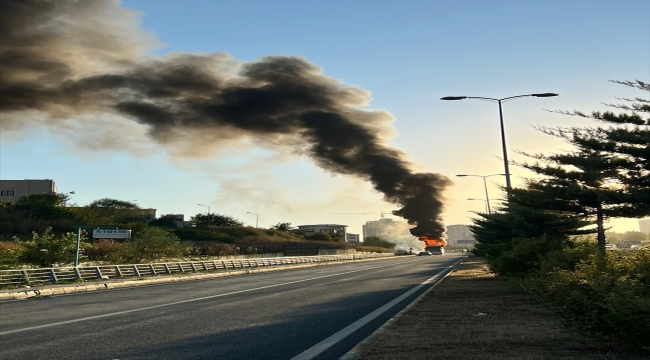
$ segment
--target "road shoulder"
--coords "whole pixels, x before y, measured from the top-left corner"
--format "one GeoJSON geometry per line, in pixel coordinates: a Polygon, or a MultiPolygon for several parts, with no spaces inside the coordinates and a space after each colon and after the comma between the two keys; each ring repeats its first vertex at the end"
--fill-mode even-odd
{"type": "Polygon", "coordinates": [[[345,359],[373,360],[396,359],[470,359],[493,360],[512,359],[535,360],[542,359],[595,360],[642,359],[642,356],[618,352],[610,345],[590,339],[563,328],[556,317],[545,307],[524,292],[490,273],[484,259],[470,257],[439,285],[420,299],[418,303],[400,314],[346,355],[345,359]]]}

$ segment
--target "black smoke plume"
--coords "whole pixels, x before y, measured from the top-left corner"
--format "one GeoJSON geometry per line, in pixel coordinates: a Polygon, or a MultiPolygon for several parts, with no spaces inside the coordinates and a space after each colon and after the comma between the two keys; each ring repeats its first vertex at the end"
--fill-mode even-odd
{"type": "Polygon", "coordinates": [[[360,110],[368,100],[367,92],[341,83],[322,74],[320,68],[300,57],[272,56],[248,63],[238,63],[225,54],[183,54],[160,58],[148,56],[145,48],[155,42],[139,29],[136,15],[133,11],[121,8],[117,1],[2,0],[0,7],[0,112],[12,115],[2,122],[13,127],[28,126],[29,116],[15,116],[31,111],[47,113],[53,121],[86,113],[115,113],[146,125],[151,139],[164,144],[173,144],[175,140],[190,138],[198,143],[217,139],[248,138],[289,146],[310,156],[318,166],[330,172],[356,176],[371,182],[376,190],[384,194],[385,200],[402,207],[394,213],[416,226],[411,230],[413,235],[439,238],[445,231],[439,217],[443,208],[442,192],[450,182],[444,175],[413,172],[404,152],[386,146],[381,135],[390,116],[386,112],[360,110]]]}

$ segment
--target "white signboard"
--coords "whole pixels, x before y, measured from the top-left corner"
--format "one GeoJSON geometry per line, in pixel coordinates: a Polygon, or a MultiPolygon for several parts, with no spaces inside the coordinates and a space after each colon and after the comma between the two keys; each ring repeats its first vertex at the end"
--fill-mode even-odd
{"type": "Polygon", "coordinates": [[[130,239],[131,235],[131,230],[115,229],[94,229],[92,237],[102,239],[130,239]]]}

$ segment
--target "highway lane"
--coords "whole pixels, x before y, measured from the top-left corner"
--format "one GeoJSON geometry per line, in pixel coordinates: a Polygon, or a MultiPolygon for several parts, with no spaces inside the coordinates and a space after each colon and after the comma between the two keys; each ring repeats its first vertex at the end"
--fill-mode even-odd
{"type": "MultiPolygon", "coordinates": [[[[230,277],[74,294],[0,303],[0,359],[290,359],[402,295],[461,258],[461,254],[449,253],[443,256],[423,257],[398,257],[393,259],[352,263],[230,277]]],[[[316,359],[336,359],[354,346],[425,290],[424,286],[380,316],[318,355],[316,359]]]]}

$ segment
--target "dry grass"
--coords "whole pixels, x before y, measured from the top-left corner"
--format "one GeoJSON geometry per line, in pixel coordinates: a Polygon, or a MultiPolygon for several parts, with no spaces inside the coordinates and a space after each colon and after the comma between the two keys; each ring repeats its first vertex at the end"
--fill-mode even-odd
{"type": "Polygon", "coordinates": [[[451,275],[402,316],[372,336],[369,342],[359,345],[357,349],[362,353],[360,359],[367,360],[390,359],[473,359],[490,360],[515,359],[532,360],[545,359],[586,360],[643,359],[643,357],[616,351],[613,345],[589,339],[563,328],[558,321],[545,307],[523,292],[489,273],[485,262],[479,258],[470,258],[451,275]],[[486,316],[474,316],[478,313],[486,313],[486,316]]]}

